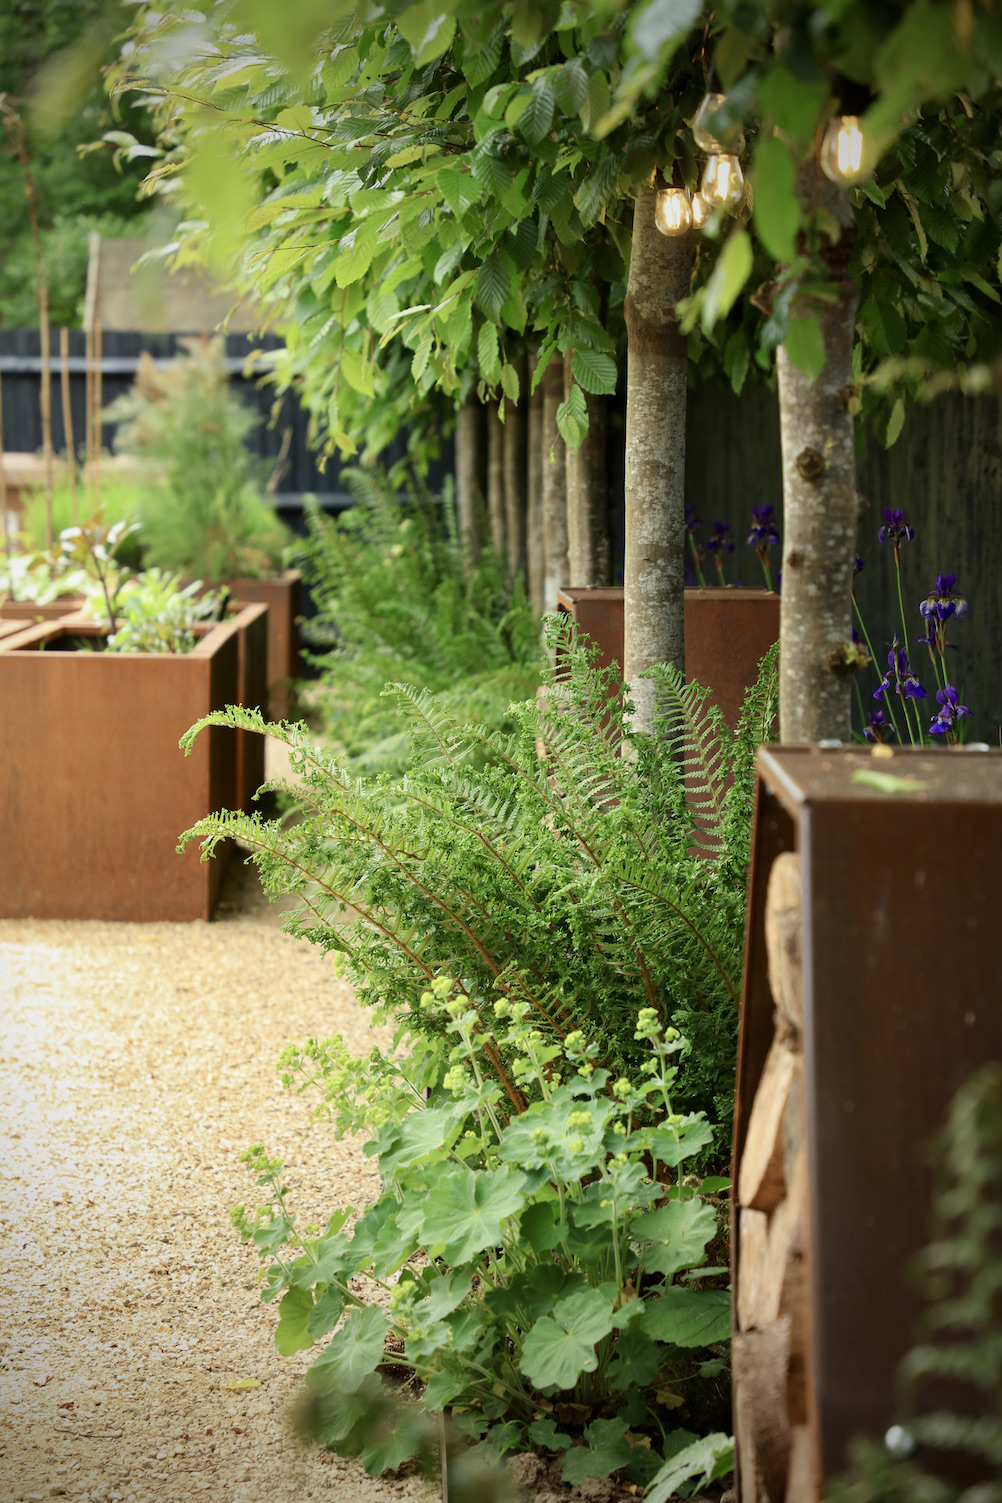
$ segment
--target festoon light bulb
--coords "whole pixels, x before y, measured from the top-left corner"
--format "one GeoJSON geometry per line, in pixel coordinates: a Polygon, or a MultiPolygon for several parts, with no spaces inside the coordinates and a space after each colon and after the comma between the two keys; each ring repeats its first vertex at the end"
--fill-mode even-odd
{"type": "Polygon", "coordinates": [[[698,192],[693,196],[691,205],[692,221],[695,228],[700,229],[709,221],[712,215],[712,207],[707,201],[702,192],[698,192]]]}
{"type": "Polygon", "coordinates": [[[675,237],[683,235],[691,229],[693,222],[693,214],[688,192],[684,188],[671,185],[659,188],[656,193],[655,208],[655,225],[664,236],[675,237]]]}
{"type": "Polygon", "coordinates": [[[732,212],[743,202],[745,195],[745,181],[738,156],[728,153],[714,153],[708,157],[701,184],[701,196],[711,209],[719,205],[732,212]]]}
{"type": "Polygon", "coordinates": [[[825,175],[833,182],[842,184],[854,182],[867,175],[869,169],[864,163],[864,138],[857,115],[840,115],[832,118],[827,127],[822,143],[820,154],[820,164],[825,175]]]}
{"type": "Polygon", "coordinates": [[[739,126],[732,127],[725,135],[717,136],[710,127],[710,123],[726,103],[726,95],[721,92],[710,91],[703,98],[692,121],[692,130],[694,141],[699,149],[711,154],[732,153],[740,152],[744,143],[743,133],[739,126]]]}

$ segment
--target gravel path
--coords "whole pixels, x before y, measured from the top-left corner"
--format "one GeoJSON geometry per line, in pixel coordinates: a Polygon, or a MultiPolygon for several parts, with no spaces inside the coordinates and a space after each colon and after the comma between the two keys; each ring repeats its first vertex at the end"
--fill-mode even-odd
{"type": "Polygon", "coordinates": [[[282,1092],[273,1064],[285,1043],[343,1031],[350,1047],[363,1053],[374,1039],[352,993],[313,946],[283,935],[251,872],[238,865],[229,877],[217,921],[208,926],[0,921],[0,1499],[180,1500],[201,1494],[217,1503],[298,1503],[303,1500],[429,1499],[419,1482],[374,1482],[353,1465],[300,1446],[288,1431],[287,1412],[308,1354],[283,1360],[272,1345],[276,1311],[258,1302],[257,1258],[230,1229],[229,1206],[254,1201],[258,1190],[237,1157],[250,1142],[261,1141],[286,1161],[292,1205],[316,1223],[345,1202],[358,1205],[377,1191],[377,1180],[358,1143],[335,1143],[328,1127],[312,1122],[307,1101],[282,1092]]]}

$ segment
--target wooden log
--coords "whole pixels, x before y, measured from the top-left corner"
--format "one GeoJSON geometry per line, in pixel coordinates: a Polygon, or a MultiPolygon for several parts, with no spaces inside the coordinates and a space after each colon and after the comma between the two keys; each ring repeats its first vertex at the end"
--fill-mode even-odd
{"type": "Polygon", "coordinates": [[[739,1331],[751,1330],[760,1324],[763,1282],[768,1279],[769,1237],[768,1216],[763,1212],[740,1207],[737,1309],[739,1331]]]}
{"type": "Polygon", "coordinates": [[[786,1189],[784,1115],[797,1057],[778,1036],[771,1047],[753,1103],[738,1177],[738,1201],[742,1207],[768,1212],[774,1209],[783,1197],[786,1189]]]}
{"type": "Polygon", "coordinates": [[[806,1424],[798,1424],[793,1427],[791,1434],[791,1443],[786,1492],[784,1503],[814,1503],[818,1496],[812,1440],[810,1431],[806,1424]]]}
{"type": "Polygon", "coordinates": [[[770,1327],[736,1335],[732,1343],[732,1360],[735,1412],[737,1428],[740,1503],[778,1503],[785,1499],[791,1440],[786,1414],[786,1380],[789,1344],[789,1320],[783,1317],[770,1327]]]}
{"type": "Polygon", "coordinates": [[[797,1038],[788,1040],[791,1048],[797,1048],[804,1023],[803,920],[803,895],[801,858],[798,853],[784,852],[776,858],[770,870],[766,901],[765,930],[770,988],[778,1011],[779,1033],[785,1038],[791,1031],[797,1038]]]}

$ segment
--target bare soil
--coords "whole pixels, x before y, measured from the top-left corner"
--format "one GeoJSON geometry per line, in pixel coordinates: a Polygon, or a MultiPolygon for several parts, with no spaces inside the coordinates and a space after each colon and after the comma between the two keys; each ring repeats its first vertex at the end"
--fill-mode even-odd
{"type": "Polygon", "coordinates": [[[426,1499],[431,1495],[420,1481],[371,1480],[356,1466],[299,1445],[288,1418],[308,1353],[284,1360],[272,1345],[276,1311],[259,1302],[258,1260],[230,1228],[228,1208],[258,1194],[238,1155],[251,1142],[262,1142],[286,1160],[292,1206],[319,1223],[338,1205],[364,1203],[379,1190],[376,1175],[357,1142],[335,1143],[330,1127],[312,1121],[308,1101],[282,1091],[273,1062],[290,1041],[339,1032],[359,1054],[375,1041],[364,1013],[317,949],[283,934],[251,871],[233,867],[216,922],[194,925],[0,921],[0,1501],[66,1496],[82,1500],[187,1500],[199,1494],[224,1503],[426,1499]]]}

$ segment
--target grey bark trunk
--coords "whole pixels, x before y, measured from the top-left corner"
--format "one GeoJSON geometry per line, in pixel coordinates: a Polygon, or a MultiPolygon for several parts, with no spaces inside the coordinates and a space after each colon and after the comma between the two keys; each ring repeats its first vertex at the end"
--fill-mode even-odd
{"type": "MultiPolygon", "coordinates": [[[[585,402],[589,423],[585,440],[577,451],[567,450],[567,508],[569,579],[571,586],[590,587],[609,585],[611,577],[611,560],[607,518],[608,494],[606,467],[606,401],[602,396],[585,393],[585,402]]],[[[564,368],[565,395],[569,392],[571,383],[571,357],[567,355],[564,368]]]]}
{"type": "MultiPolygon", "coordinates": [[[[541,613],[543,609],[544,577],[543,514],[543,469],[545,461],[543,442],[543,391],[541,383],[529,399],[528,422],[528,509],[526,543],[528,596],[534,613],[541,613]]],[[[532,360],[530,370],[534,369],[536,361],[532,360]]]]}
{"type": "Polygon", "coordinates": [[[798,173],[797,192],[805,212],[822,207],[844,228],[841,242],[824,253],[838,293],[837,301],[826,305],[821,321],[826,357],[824,369],[813,384],[791,364],[782,345],[778,357],[784,507],[780,671],[780,740],[786,744],[810,743],[825,739],[850,741],[851,676],[845,669],[845,653],[852,627],[851,585],[858,516],[853,420],[844,397],[852,382],[851,362],[858,291],[845,269],[856,231],[847,191],[828,181],[811,159],[798,173]]]}
{"type": "Polygon", "coordinates": [[[552,357],[542,379],[543,397],[543,474],[542,497],[544,553],[544,578],[543,599],[545,612],[555,612],[558,589],[569,583],[566,483],[566,447],[557,427],[556,414],[563,397],[564,386],[562,363],[552,357]]]}
{"type": "Polygon", "coordinates": [[[472,392],[458,411],[455,440],[456,508],[459,536],[467,559],[474,564],[480,556],[479,518],[483,503],[480,478],[483,465],[482,460],[483,408],[472,392]]]}
{"type": "Polygon", "coordinates": [[[654,664],[669,663],[684,672],[684,502],[687,359],[685,338],[681,335],[675,313],[677,302],[689,292],[692,257],[692,236],[666,238],[657,231],[654,219],[655,190],[644,186],[635,203],[631,258],[625,310],[628,340],[626,447],[625,605],[623,673],[634,707],[631,724],[635,731],[652,731],[656,709],[654,683],[640,676],[654,664]]]}
{"type": "Polygon", "coordinates": [[[506,402],[506,418],[504,426],[504,483],[507,549],[510,576],[513,580],[520,576],[525,582],[527,570],[526,539],[528,500],[527,437],[527,363],[524,354],[516,363],[520,387],[520,397],[517,404],[506,402]]]}
{"type": "Polygon", "coordinates": [[[487,493],[488,513],[492,545],[499,558],[505,557],[507,549],[504,473],[504,425],[501,421],[496,407],[493,402],[488,405],[488,444],[487,493]]]}

